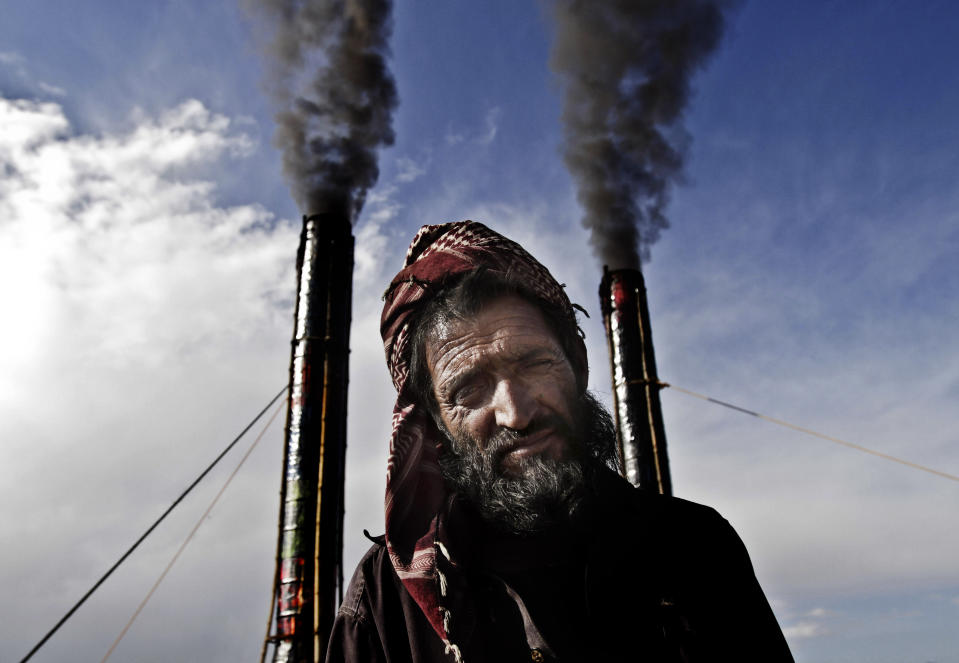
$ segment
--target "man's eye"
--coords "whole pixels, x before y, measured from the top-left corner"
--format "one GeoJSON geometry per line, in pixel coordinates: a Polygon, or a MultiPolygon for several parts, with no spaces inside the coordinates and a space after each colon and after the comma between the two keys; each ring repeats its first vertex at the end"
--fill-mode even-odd
{"type": "Polygon", "coordinates": [[[526,369],[530,369],[547,368],[553,364],[553,360],[550,358],[540,358],[527,361],[525,365],[526,369]]]}
{"type": "Polygon", "coordinates": [[[449,400],[455,405],[461,407],[477,407],[483,400],[486,390],[486,386],[484,382],[469,382],[460,387],[453,392],[453,397],[449,400]]]}
{"type": "Polygon", "coordinates": [[[480,386],[476,384],[467,384],[457,389],[454,393],[451,400],[454,405],[461,406],[467,406],[478,400],[480,390],[480,386]]]}

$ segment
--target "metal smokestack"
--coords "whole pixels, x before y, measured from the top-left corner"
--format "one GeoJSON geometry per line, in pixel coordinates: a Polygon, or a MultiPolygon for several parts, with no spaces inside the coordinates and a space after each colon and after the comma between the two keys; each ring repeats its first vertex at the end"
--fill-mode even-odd
{"type": "Polygon", "coordinates": [[[659,392],[661,385],[657,374],[644,280],[641,271],[633,269],[610,270],[605,266],[599,293],[610,357],[613,386],[614,408],[621,465],[628,480],[637,487],[669,495],[672,490],[659,392]]]}
{"type": "Polygon", "coordinates": [[[290,372],[290,388],[281,496],[277,578],[278,590],[274,663],[311,663],[323,660],[336,610],[336,587],[342,591],[342,539],[349,345],[354,240],[347,215],[323,214],[304,217],[297,262],[297,292],[290,372]]]}
{"type": "Polygon", "coordinates": [[[359,217],[368,192],[378,179],[377,148],[393,144],[392,113],[398,102],[395,84],[387,63],[392,22],[392,0],[244,0],[268,55],[266,82],[275,104],[277,128],[273,141],[282,151],[284,173],[301,210],[327,213],[305,218],[298,259],[298,288],[291,368],[291,385],[281,500],[276,579],[278,584],[276,628],[274,662],[323,661],[336,609],[336,587],[342,591],[342,536],[346,411],[353,255],[352,221],[359,217]]]}

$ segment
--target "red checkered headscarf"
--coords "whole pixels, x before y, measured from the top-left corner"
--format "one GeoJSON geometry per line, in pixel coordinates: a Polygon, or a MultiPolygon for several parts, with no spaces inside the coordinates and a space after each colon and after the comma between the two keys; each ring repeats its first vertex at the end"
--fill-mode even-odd
{"type": "MultiPolygon", "coordinates": [[[[452,279],[482,266],[494,273],[509,274],[520,281],[535,295],[567,312],[572,322],[576,324],[575,311],[562,287],[542,265],[519,245],[479,223],[464,221],[421,227],[408,249],[403,268],[392,281],[386,293],[381,325],[387,362],[398,395],[393,414],[386,496],[386,542],[391,561],[400,579],[453,654],[459,659],[459,649],[451,643],[451,612],[447,601],[452,567],[440,517],[448,496],[437,459],[442,437],[425,405],[418,402],[409,384],[411,324],[425,305],[452,279]]],[[[572,351],[580,356],[569,357],[574,365],[586,366],[586,345],[580,340],[572,351]]]]}

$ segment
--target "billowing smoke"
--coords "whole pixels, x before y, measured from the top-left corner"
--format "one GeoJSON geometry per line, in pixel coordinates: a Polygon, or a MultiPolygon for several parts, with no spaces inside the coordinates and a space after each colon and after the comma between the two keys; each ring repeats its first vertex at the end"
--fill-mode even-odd
{"type": "Polygon", "coordinates": [[[394,142],[391,118],[398,101],[395,84],[387,66],[388,42],[391,31],[391,0],[243,0],[269,44],[270,65],[266,85],[277,104],[275,144],[283,151],[283,169],[297,203],[304,213],[333,212],[346,213],[354,221],[362,208],[367,192],[378,179],[377,148],[394,142]]]}
{"type": "Polygon", "coordinates": [[[550,63],[565,82],[566,96],[563,117],[565,136],[564,159],[577,184],[578,198],[585,211],[583,223],[592,233],[591,241],[598,257],[612,268],[639,268],[641,260],[648,260],[650,246],[669,224],[665,214],[671,187],[681,176],[684,156],[690,138],[682,124],[683,112],[690,95],[690,78],[716,48],[723,31],[725,2],[709,0],[555,0],[556,37],[550,63]]]}

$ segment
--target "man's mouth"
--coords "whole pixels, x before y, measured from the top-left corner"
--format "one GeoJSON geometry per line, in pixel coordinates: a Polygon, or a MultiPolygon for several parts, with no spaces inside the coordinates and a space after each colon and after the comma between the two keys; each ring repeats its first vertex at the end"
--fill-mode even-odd
{"type": "Polygon", "coordinates": [[[553,427],[545,427],[534,433],[513,439],[500,453],[500,465],[511,465],[523,459],[545,454],[554,457],[560,457],[562,448],[563,439],[553,427]]]}

